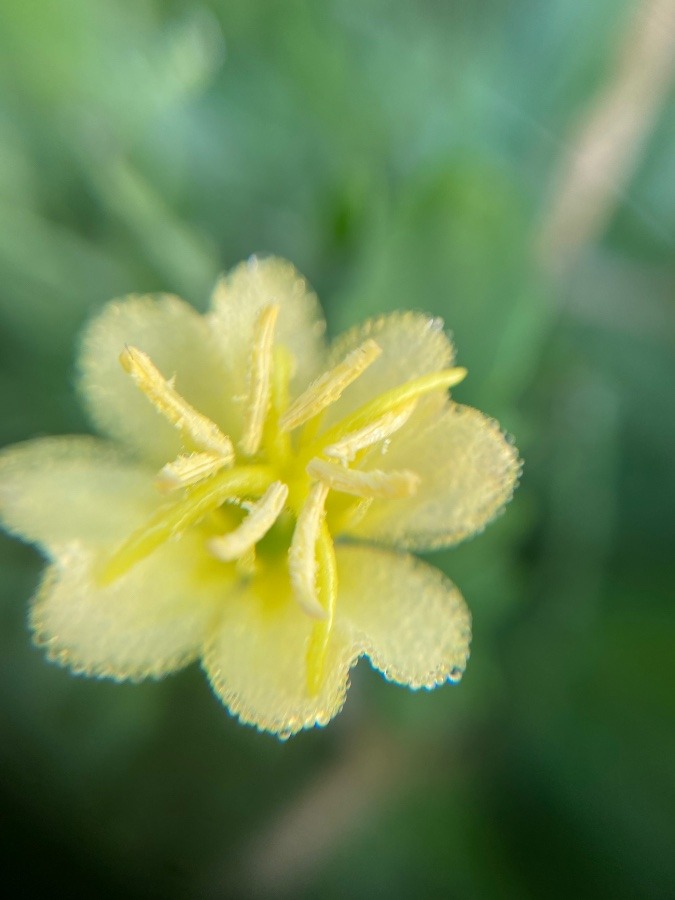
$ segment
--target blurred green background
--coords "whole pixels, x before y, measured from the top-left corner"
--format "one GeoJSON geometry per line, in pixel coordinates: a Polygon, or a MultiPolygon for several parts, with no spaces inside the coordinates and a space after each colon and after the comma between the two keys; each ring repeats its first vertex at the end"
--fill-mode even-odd
{"type": "MultiPolygon", "coordinates": [[[[420,695],[388,685],[363,661],[354,673],[346,709],[332,725],[282,743],[237,724],[214,699],[196,666],[160,683],[124,686],[75,678],[45,662],[26,634],[26,607],[42,565],[34,550],[1,537],[0,778],[4,879],[13,896],[134,897],[675,897],[675,622],[672,573],[675,428],[675,95],[668,78],[629,54],[655,58],[638,35],[675,33],[673,5],[617,0],[313,0],[0,0],[0,443],[89,429],[72,389],[76,337],[83,323],[114,295],[159,290],[179,293],[203,310],[216,274],[256,251],[286,256],[308,277],[325,305],[332,334],[378,311],[414,307],[445,318],[471,375],[454,395],[495,415],[514,436],[526,463],[521,485],[508,511],[479,538],[432,557],[462,588],[474,615],[473,655],[463,684],[420,695]],[[640,135],[624,168],[600,165],[592,190],[575,191],[563,176],[585,125],[616,88],[640,135]],[[621,71],[642,71],[644,102],[633,107],[621,71]],[[597,204],[605,211],[596,227],[584,229],[573,216],[597,204]]],[[[631,138],[610,141],[610,157],[625,153],[631,138]]]]}

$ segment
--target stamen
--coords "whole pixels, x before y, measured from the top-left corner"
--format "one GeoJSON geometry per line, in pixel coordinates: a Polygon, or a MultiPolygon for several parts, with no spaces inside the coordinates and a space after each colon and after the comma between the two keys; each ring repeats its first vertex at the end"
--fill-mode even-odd
{"type": "Polygon", "coordinates": [[[97,573],[96,580],[100,586],[112,583],[149,555],[170,538],[179,536],[189,527],[197,523],[206,515],[229,499],[236,497],[261,495],[270,483],[271,470],[265,466],[242,466],[218,474],[212,478],[189,489],[187,497],[161,507],[123,543],[101,567],[97,573]]]}
{"type": "Polygon", "coordinates": [[[215,423],[195,410],[175,389],[170,381],[166,380],[147,354],[130,345],[121,354],[119,358],[120,364],[159,412],[165,416],[169,422],[186,434],[199,449],[217,454],[224,459],[224,466],[234,461],[234,450],[230,438],[223,434],[215,423]]]}
{"type": "Polygon", "coordinates": [[[338,399],[346,388],[362,374],[381,354],[381,349],[375,341],[369,339],[348,354],[342,362],[318,378],[299,396],[280,419],[280,429],[287,431],[293,430],[318,414],[338,399]]]}
{"type": "Polygon", "coordinates": [[[328,491],[327,485],[322,482],[316,482],[310,489],[307,499],[298,516],[289,551],[289,572],[295,598],[303,611],[314,618],[325,619],[327,614],[320,602],[318,594],[316,572],[317,568],[316,551],[317,541],[324,514],[324,507],[328,491]]]}
{"type": "Polygon", "coordinates": [[[219,559],[226,562],[236,560],[255,547],[258,541],[262,539],[274,524],[284,507],[288,494],[288,486],[279,481],[275,481],[268,488],[260,500],[250,506],[247,516],[235,530],[225,535],[213,538],[206,543],[210,552],[219,559]]]}
{"type": "Polygon", "coordinates": [[[347,434],[341,439],[325,448],[323,452],[327,456],[338,459],[342,462],[352,461],[358,452],[389,437],[401,428],[409,419],[417,404],[417,398],[413,398],[399,407],[387,412],[362,428],[347,434]]]}
{"type": "Polygon", "coordinates": [[[324,620],[315,624],[309,639],[306,656],[306,677],[308,693],[313,697],[319,692],[324,674],[326,654],[333,627],[338,584],[336,557],[333,542],[326,523],[322,522],[319,531],[316,548],[317,552],[318,590],[326,615],[324,620]]]}
{"type": "Polygon", "coordinates": [[[323,451],[323,446],[331,445],[341,439],[347,434],[365,427],[371,422],[407,402],[438,390],[445,390],[461,382],[467,375],[467,369],[459,367],[437,371],[410,381],[383,393],[325,431],[318,440],[312,443],[306,450],[307,458],[323,451]]]}
{"type": "Polygon", "coordinates": [[[259,450],[270,399],[272,370],[273,366],[273,347],[275,327],[280,308],[278,304],[271,304],[262,308],[254,325],[253,346],[249,365],[248,380],[248,395],[246,401],[243,432],[239,444],[242,451],[251,456],[259,450]]]}
{"type": "Polygon", "coordinates": [[[155,485],[160,492],[171,492],[189,486],[215,474],[227,464],[227,460],[219,455],[208,453],[194,453],[187,455],[180,455],[172,462],[165,465],[158,474],[155,480],[155,485]]]}
{"type": "Polygon", "coordinates": [[[288,461],[291,450],[291,439],[289,434],[280,430],[278,426],[279,418],[288,405],[289,388],[294,366],[294,358],[287,348],[281,345],[276,345],[273,349],[273,360],[271,390],[271,409],[266,422],[263,437],[263,443],[269,457],[275,458],[281,467],[288,461]]]}
{"type": "Polygon", "coordinates": [[[414,472],[407,470],[389,471],[373,470],[365,471],[347,468],[315,457],[306,467],[307,473],[313,478],[319,479],[331,489],[360,497],[371,498],[402,499],[414,495],[420,483],[420,477],[414,472]]]}

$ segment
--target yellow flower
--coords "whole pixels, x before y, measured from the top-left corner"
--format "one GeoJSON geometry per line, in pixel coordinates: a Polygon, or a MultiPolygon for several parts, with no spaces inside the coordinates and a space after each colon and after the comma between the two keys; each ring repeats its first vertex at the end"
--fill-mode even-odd
{"type": "Polygon", "coordinates": [[[82,393],[93,422],[110,440],[81,437],[44,438],[10,448],[0,456],[0,515],[7,529],[39,546],[51,560],[30,613],[34,637],[51,658],[79,673],[122,680],[163,676],[199,658],[218,697],[239,720],[283,737],[330,720],[344,703],[350,669],[362,654],[390,680],[418,689],[460,679],[469,654],[470,616],[460,593],[446,577],[407,551],[448,546],[483,528],[511,496],[518,472],[517,454],[494,421],[449,399],[448,390],[467,374],[452,365],[453,351],[439,321],[417,313],[396,313],[372,320],[325,347],[324,322],[316,298],[289,262],[252,258],[219,281],[209,314],[203,317],[175,296],[131,297],[109,304],[84,333],[80,363],[82,393]]]}

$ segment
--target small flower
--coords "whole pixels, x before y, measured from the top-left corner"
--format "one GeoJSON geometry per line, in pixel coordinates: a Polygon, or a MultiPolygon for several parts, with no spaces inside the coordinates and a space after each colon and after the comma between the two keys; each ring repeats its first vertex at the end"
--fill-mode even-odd
{"type": "Polygon", "coordinates": [[[0,456],[0,515],[7,529],[42,548],[50,562],[30,612],[34,637],[52,659],[79,673],[122,680],[162,676],[199,658],[218,697],[239,720],[283,737],[330,720],[343,705],[350,669],[363,654],[390,680],[418,689],[460,680],[469,654],[470,616],[461,594],[445,576],[408,552],[450,545],[483,528],[510,498],[519,470],[516,452],[494,421],[449,399],[448,390],[467,374],[452,366],[453,350],[438,320],[414,313],[396,313],[369,321],[325,347],[324,322],[316,298],[290,264],[281,260],[252,258],[220,280],[205,318],[174,296],[132,297],[108,305],[85,332],[80,358],[81,388],[89,413],[106,440],[89,437],[44,438],[10,448],[0,456]]]}

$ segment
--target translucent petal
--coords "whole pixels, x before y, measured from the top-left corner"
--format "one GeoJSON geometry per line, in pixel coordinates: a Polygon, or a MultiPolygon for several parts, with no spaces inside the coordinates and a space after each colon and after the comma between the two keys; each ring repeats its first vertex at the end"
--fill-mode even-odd
{"type": "Polygon", "coordinates": [[[108,545],[120,540],[149,516],[161,500],[152,486],[154,472],[124,459],[114,447],[94,438],[81,436],[38,439],[11,447],[0,453],[0,519],[7,529],[29,541],[38,543],[47,548],[78,538],[90,546],[108,545]]]}
{"type": "Polygon", "coordinates": [[[247,393],[247,376],[255,323],[259,312],[267,304],[280,304],[280,310],[276,330],[275,342],[286,347],[293,355],[295,368],[291,383],[291,398],[296,397],[325,366],[325,321],[317,299],[303,278],[291,264],[282,259],[253,257],[224,275],[217,285],[212,300],[211,324],[219,342],[224,364],[235,387],[235,395],[244,398],[247,393]]]}
{"type": "MultiPolygon", "coordinates": [[[[471,407],[448,403],[441,414],[427,417],[425,425],[412,427],[412,420],[393,437],[387,455],[377,454],[378,464],[387,470],[409,467],[421,477],[417,492],[412,498],[391,501],[379,500],[373,503],[367,513],[354,529],[354,535],[408,549],[429,549],[453,544],[483,528],[501,509],[512,495],[520,470],[517,452],[505,437],[497,423],[471,407]]],[[[376,457],[373,453],[364,463],[369,466],[376,457]]]]}
{"type": "Polygon", "coordinates": [[[340,588],[336,614],[339,622],[355,644],[363,647],[373,666],[388,679],[415,689],[431,688],[448,680],[457,682],[463,673],[469,654],[471,631],[470,614],[459,591],[441,572],[407,554],[398,554],[366,547],[344,546],[337,549],[340,588]]]}
{"type": "Polygon", "coordinates": [[[204,655],[203,664],[214,690],[229,710],[243,722],[285,738],[304,728],[326,724],[342,707],[348,685],[348,672],[360,651],[359,646],[334,629],[327,650],[320,689],[312,696],[307,687],[307,647],[315,621],[304,613],[292,598],[285,566],[280,566],[270,573],[260,574],[225,599],[217,630],[204,655]]]}
{"type": "MultiPolygon", "coordinates": [[[[327,411],[326,422],[330,424],[342,418],[379,394],[415,378],[450,366],[454,358],[454,350],[443,328],[443,322],[415,312],[397,312],[370,320],[338,337],[330,347],[329,364],[334,365],[367,339],[373,339],[382,350],[380,357],[347,389],[339,400],[327,411]]],[[[436,407],[442,402],[442,395],[437,395],[436,407]]]]}
{"type": "Polygon", "coordinates": [[[145,352],[167,380],[175,377],[175,388],[184,399],[203,415],[213,420],[225,434],[230,434],[236,420],[232,413],[231,395],[226,371],[221,362],[206,320],[192,308],[176,297],[133,296],[107,305],[85,330],[79,362],[81,376],[80,383],[89,415],[99,429],[124,443],[138,455],[159,466],[175,458],[181,450],[181,435],[152,405],[121,366],[119,358],[126,345],[132,345],[145,352]]]}
{"type": "Polygon", "coordinates": [[[200,535],[190,534],[177,543],[164,546],[106,588],[99,587],[92,575],[99,561],[97,555],[76,540],[58,548],[55,561],[48,569],[31,611],[31,625],[36,643],[45,648],[50,658],[78,673],[121,680],[159,677],[188,663],[197,656],[211,630],[221,597],[227,569],[206,555],[200,535]]]}

